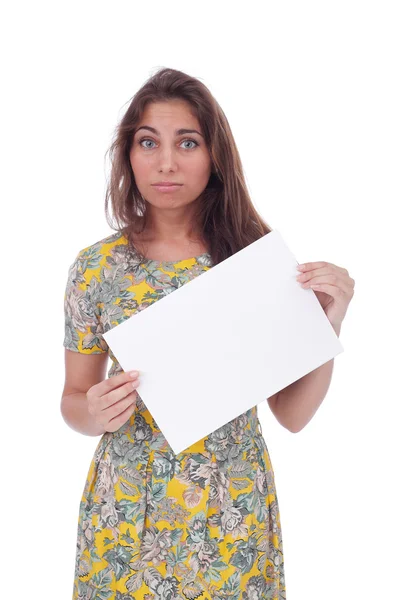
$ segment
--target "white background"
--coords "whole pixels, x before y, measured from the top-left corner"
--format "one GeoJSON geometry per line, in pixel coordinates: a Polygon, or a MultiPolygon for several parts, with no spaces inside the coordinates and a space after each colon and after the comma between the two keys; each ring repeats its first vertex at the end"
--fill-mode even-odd
{"type": "Polygon", "coordinates": [[[270,226],[279,230],[300,262],[325,260],[347,269],[356,282],[355,293],[342,326],[343,353],[336,358],[331,387],[313,419],[300,433],[291,434],[276,421],[266,402],[258,410],[274,470],[281,516],[288,600],[399,598],[399,496],[395,494],[399,471],[399,225],[398,218],[400,149],[399,4],[386,1],[304,2],[204,2],[200,5],[188,2],[18,2],[3,9],[0,41],[2,48],[1,144],[2,184],[2,444],[1,547],[7,553],[1,592],[4,597],[71,600],[78,508],[90,461],[99,438],[85,437],[67,427],[59,410],[64,379],[63,298],[68,268],[79,250],[112,233],[105,220],[103,207],[107,169],[104,157],[115,127],[138,88],[160,67],[174,67],[202,80],[219,102],[231,125],[254,204],[270,226]]]}

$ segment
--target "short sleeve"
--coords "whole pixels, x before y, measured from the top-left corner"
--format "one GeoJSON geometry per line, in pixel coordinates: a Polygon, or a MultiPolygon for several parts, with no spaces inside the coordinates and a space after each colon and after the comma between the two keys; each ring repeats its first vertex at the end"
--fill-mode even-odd
{"type": "Polygon", "coordinates": [[[83,251],[80,251],[69,268],[67,282],[64,295],[64,314],[65,332],[63,346],[70,350],[86,354],[95,354],[106,353],[109,347],[102,336],[103,330],[98,307],[92,300],[91,293],[91,284],[88,280],[87,265],[87,261],[83,256],[83,251]]]}

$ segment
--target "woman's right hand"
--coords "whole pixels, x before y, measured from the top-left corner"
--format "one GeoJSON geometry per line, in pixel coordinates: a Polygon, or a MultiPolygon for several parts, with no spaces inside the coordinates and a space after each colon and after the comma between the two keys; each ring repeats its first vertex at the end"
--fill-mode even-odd
{"type": "Polygon", "coordinates": [[[86,393],[88,404],[88,410],[98,425],[104,429],[104,432],[116,432],[130,417],[135,409],[137,398],[137,393],[136,389],[140,384],[138,375],[133,376],[128,372],[123,372],[120,374],[106,379],[97,384],[93,385],[86,393]]]}

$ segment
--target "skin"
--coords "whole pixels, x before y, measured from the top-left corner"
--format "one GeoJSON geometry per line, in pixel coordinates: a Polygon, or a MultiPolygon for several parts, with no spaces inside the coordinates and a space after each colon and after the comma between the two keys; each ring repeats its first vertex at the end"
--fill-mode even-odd
{"type": "Polygon", "coordinates": [[[355,280],[351,278],[347,269],[338,266],[332,263],[323,261],[306,263],[298,266],[298,270],[302,272],[296,277],[303,288],[309,288],[313,289],[316,296],[335,331],[339,335],[341,325],[347,311],[350,302],[354,294],[355,280]]]}
{"type": "Polygon", "coordinates": [[[145,232],[136,235],[137,242],[146,244],[146,255],[157,260],[170,260],[196,256],[208,250],[203,241],[201,232],[193,221],[194,211],[210,178],[212,163],[209,151],[206,145],[198,119],[192,114],[190,104],[180,99],[148,104],[137,126],[130,153],[130,162],[138,189],[148,204],[149,220],[145,232]],[[151,185],[159,181],[171,181],[183,184],[178,190],[170,193],[162,193],[151,185]],[[175,131],[182,128],[196,130],[200,133],[188,133],[177,135],[175,131]],[[143,126],[149,126],[157,130],[158,134],[145,129],[137,130],[143,126]]]}

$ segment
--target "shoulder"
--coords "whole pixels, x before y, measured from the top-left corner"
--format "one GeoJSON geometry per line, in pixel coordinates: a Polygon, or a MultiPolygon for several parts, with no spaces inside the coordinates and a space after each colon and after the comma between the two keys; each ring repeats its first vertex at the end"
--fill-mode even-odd
{"type": "Polygon", "coordinates": [[[125,249],[128,242],[124,235],[120,232],[116,232],[101,239],[79,250],[75,260],[86,263],[85,267],[91,269],[95,269],[106,261],[108,256],[112,256],[118,249],[125,249]]]}
{"type": "Polygon", "coordinates": [[[113,262],[113,258],[117,252],[125,251],[128,241],[122,232],[118,231],[84,247],[79,250],[69,270],[79,271],[88,285],[94,275],[99,281],[102,268],[109,266],[110,262],[113,262]]]}
{"type": "Polygon", "coordinates": [[[122,232],[116,232],[112,234],[105,237],[100,240],[93,243],[83,248],[79,251],[78,256],[83,258],[96,257],[100,257],[104,255],[110,254],[113,248],[121,244],[125,246],[127,243],[125,236],[123,236],[122,232]]]}

